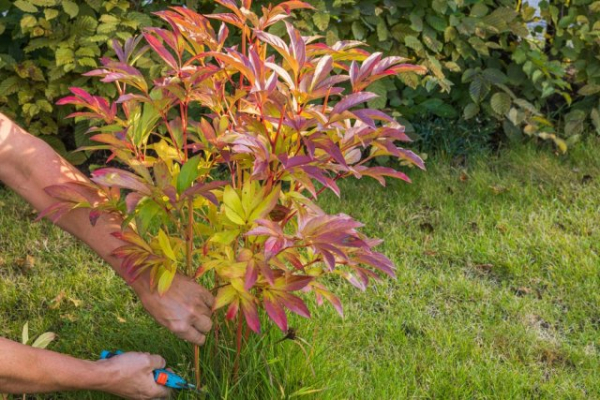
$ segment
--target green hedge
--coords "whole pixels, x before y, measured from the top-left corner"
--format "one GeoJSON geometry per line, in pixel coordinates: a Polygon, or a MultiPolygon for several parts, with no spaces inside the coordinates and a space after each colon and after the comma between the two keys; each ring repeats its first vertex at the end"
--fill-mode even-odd
{"type": "MultiPolygon", "coordinates": [[[[561,150],[565,147],[564,139],[574,140],[585,131],[600,132],[599,94],[600,90],[600,1],[582,0],[541,1],[541,17],[549,27],[546,33],[532,33],[526,25],[536,20],[534,8],[509,0],[307,0],[316,7],[316,12],[300,12],[297,24],[308,34],[323,34],[330,43],[340,39],[356,39],[364,41],[376,50],[408,57],[429,68],[430,74],[424,77],[410,74],[375,86],[371,89],[382,96],[373,105],[393,107],[408,120],[429,114],[451,119],[479,119],[486,123],[495,122],[508,136],[531,135],[554,140],[561,150]]],[[[110,52],[108,44],[114,38],[122,41],[152,23],[150,11],[181,3],[204,12],[211,12],[220,7],[210,0],[189,1],[65,0],[0,0],[0,71],[0,107],[35,134],[56,135],[60,133],[75,145],[85,143],[85,123],[74,126],[63,118],[67,110],[53,105],[73,85],[85,87],[96,93],[111,96],[108,85],[98,86],[80,74],[98,65],[97,58],[110,52]]],[[[151,76],[157,72],[151,61],[147,59],[146,66],[151,76]]],[[[60,141],[49,139],[57,147],[61,147],[60,141]]],[[[255,0],[256,7],[269,3],[255,0]]],[[[72,161],[82,161],[81,154],[72,161]]]]}

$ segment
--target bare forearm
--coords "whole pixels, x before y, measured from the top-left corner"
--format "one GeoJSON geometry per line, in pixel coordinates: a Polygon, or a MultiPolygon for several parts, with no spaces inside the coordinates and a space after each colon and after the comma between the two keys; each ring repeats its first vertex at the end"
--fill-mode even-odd
{"type": "Polygon", "coordinates": [[[0,338],[0,393],[38,393],[69,390],[102,390],[101,383],[107,372],[101,363],[76,359],[72,357],[49,351],[30,347],[5,339],[0,338]]]}
{"type": "MultiPolygon", "coordinates": [[[[51,147],[41,140],[30,135],[0,114],[0,180],[19,194],[38,210],[42,210],[58,202],[44,191],[44,187],[75,181],[87,181],[86,177],[56,153],[51,147]]],[[[125,273],[122,269],[120,260],[111,255],[112,251],[124,243],[112,236],[111,233],[120,230],[121,219],[105,215],[99,218],[94,227],[89,221],[89,210],[83,209],[77,209],[68,213],[59,220],[58,225],[84,242],[112,266],[119,275],[125,278],[125,273]]]]}

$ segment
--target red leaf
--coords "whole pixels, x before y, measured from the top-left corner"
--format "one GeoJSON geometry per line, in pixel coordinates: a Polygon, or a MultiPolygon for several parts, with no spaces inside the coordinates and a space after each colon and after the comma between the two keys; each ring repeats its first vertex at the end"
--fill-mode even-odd
{"type": "Polygon", "coordinates": [[[385,179],[382,177],[387,176],[403,180],[410,183],[411,181],[409,177],[405,174],[399,171],[386,167],[373,167],[369,168],[361,167],[357,167],[356,170],[362,175],[371,177],[377,180],[382,186],[386,185],[385,179]]]}
{"type": "Polygon", "coordinates": [[[283,308],[281,305],[275,302],[268,299],[266,293],[263,301],[264,307],[270,319],[273,320],[280,329],[285,332],[288,330],[287,317],[283,308]]]}
{"type": "Polygon", "coordinates": [[[105,168],[96,170],[92,174],[92,181],[105,186],[134,190],[147,195],[151,195],[151,191],[144,181],[136,175],[130,172],[114,168],[105,168]]]}
{"type": "Polygon", "coordinates": [[[244,288],[247,292],[248,291],[253,287],[257,280],[258,276],[258,272],[256,268],[255,264],[253,261],[249,261],[247,265],[244,281],[244,288]]]}
{"type": "Polygon", "coordinates": [[[242,297],[241,305],[244,316],[248,325],[250,329],[256,333],[260,333],[260,322],[256,305],[253,300],[253,298],[249,299],[242,297]]]}
{"type": "Polygon", "coordinates": [[[303,276],[296,275],[290,276],[285,278],[285,283],[282,289],[289,292],[300,290],[304,289],[309,283],[313,281],[314,278],[310,276],[303,276]]]}
{"type": "Polygon", "coordinates": [[[285,294],[281,296],[281,301],[286,308],[300,316],[307,318],[311,318],[310,313],[306,305],[303,300],[296,296],[291,294],[285,294]]]}
{"type": "Polygon", "coordinates": [[[169,66],[175,70],[180,70],[177,62],[170,52],[166,49],[160,41],[150,33],[144,32],[143,34],[145,38],[148,43],[153,49],[169,66]]]}
{"type": "Polygon", "coordinates": [[[67,184],[61,185],[53,185],[45,187],[44,191],[50,196],[63,201],[75,203],[84,203],[89,201],[89,199],[71,186],[67,184]]]}
{"type": "Polygon", "coordinates": [[[226,318],[230,320],[234,320],[238,312],[239,308],[239,299],[235,299],[229,306],[226,314],[226,318]]]}

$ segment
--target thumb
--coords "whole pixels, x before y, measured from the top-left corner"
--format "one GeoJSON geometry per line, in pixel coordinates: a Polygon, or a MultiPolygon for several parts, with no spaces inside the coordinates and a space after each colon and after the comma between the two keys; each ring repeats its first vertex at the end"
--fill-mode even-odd
{"type": "Polygon", "coordinates": [[[164,369],[166,365],[166,362],[164,358],[159,355],[149,355],[149,366],[150,366],[152,370],[159,369],[164,369]]]}

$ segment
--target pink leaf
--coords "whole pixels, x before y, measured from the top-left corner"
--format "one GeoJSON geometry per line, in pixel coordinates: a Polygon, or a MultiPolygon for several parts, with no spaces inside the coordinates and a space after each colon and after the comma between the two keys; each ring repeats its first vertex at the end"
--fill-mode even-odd
{"type": "Polygon", "coordinates": [[[309,283],[313,281],[314,278],[310,276],[303,276],[296,275],[285,278],[285,283],[283,287],[284,290],[289,292],[301,290],[305,288],[309,283]]]}
{"type": "Polygon", "coordinates": [[[244,281],[245,281],[244,287],[246,291],[248,291],[253,287],[257,280],[258,276],[258,272],[255,266],[255,263],[251,261],[251,262],[248,263],[246,270],[245,277],[244,281]]]}
{"type": "Polygon", "coordinates": [[[241,305],[244,316],[248,325],[250,329],[256,333],[260,333],[260,322],[258,312],[256,305],[252,299],[247,299],[242,297],[241,305]]]}
{"type": "Polygon", "coordinates": [[[345,97],[335,105],[330,115],[342,114],[341,113],[357,105],[368,101],[379,96],[375,94],[368,92],[360,92],[351,94],[345,97]]]}
{"type": "Polygon", "coordinates": [[[281,301],[286,308],[300,316],[307,318],[311,317],[310,313],[306,305],[303,300],[296,296],[291,294],[286,294],[281,296],[281,301]]]}
{"type": "Polygon", "coordinates": [[[97,183],[106,186],[133,190],[147,195],[151,195],[151,191],[144,181],[136,175],[130,172],[114,168],[104,168],[96,170],[92,173],[92,180],[97,183]]]}
{"type": "Polygon", "coordinates": [[[143,34],[145,38],[148,43],[159,56],[173,69],[178,70],[179,68],[178,64],[173,56],[163,45],[159,40],[150,33],[144,32],[143,34]]]}
{"type": "Polygon", "coordinates": [[[273,320],[280,329],[285,332],[288,330],[287,317],[283,308],[280,304],[270,301],[266,295],[263,301],[264,307],[270,319],[273,320]]]}

